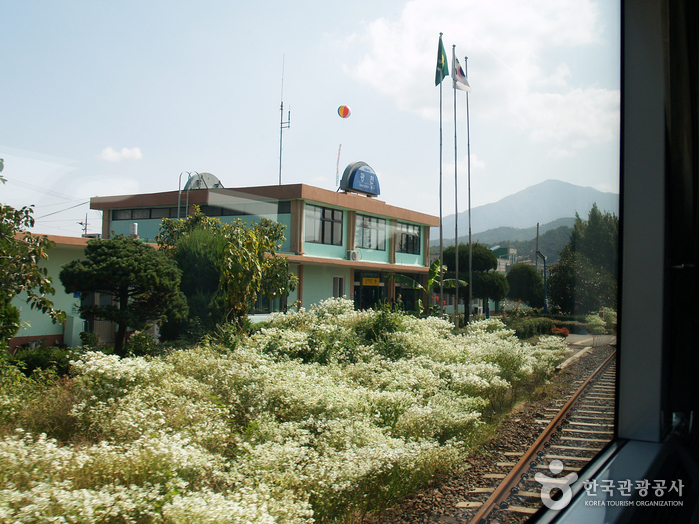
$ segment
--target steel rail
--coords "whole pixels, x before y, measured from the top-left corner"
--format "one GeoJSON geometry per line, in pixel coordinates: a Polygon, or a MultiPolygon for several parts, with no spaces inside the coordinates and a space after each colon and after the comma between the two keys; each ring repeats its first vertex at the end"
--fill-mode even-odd
{"type": "Polygon", "coordinates": [[[587,388],[591,381],[597,377],[616,356],[616,349],[594,372],[580,387],[553,419],[534,443],[513,468],[482,506],[471,520],[469,524],[481,524],[488,515],[502,502],[510,496],[510,490],[518,485],[522,476],[529,468],[529,462],[533,460],[563,421],[579,398],[587,388]]]}

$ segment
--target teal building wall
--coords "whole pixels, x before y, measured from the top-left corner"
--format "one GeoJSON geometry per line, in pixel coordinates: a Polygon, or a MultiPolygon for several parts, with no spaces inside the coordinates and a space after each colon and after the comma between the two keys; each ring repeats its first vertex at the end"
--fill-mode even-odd
{"type": "Polygon", "coordinates": [[[61,266],[73,260],[84,259],[84,246],[63,245],[57,244],[48,251],[48,259],[40,264],[46,267],[56,293],[49,298],[53,301],[55,308],[67,312],[66,329],[63,324],[54,324],[50,316],[30,307],[26,300],[26,294],[22,293],[13,299],[12,304],[20,310],[20,328],[10,345],[13,347],[20,343],[30,342],[36,340],[44,339],[46,345],[54,345],[62,343],[72,347],[80,345],[79,333],[83,330],[83,322],[76,311],[81,300],[66,292],[60,282],[59,275],[61,266]]]}
{"type": "Polygon", "coordinates": [[[349,298],[352,283],[350,281],[350,268],[340,267],[309,265],[305,265],[303,271],[303,294],[302,305],[307,309],[312,305],[327,299],[333,296],[333,277],[344,277],[344,295],[349,298]]]}

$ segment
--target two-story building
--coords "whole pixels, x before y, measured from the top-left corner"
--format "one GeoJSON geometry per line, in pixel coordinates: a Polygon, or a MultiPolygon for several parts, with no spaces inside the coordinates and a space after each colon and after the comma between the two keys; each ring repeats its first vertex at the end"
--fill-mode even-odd
{"type": "MultiPolygon", "coordinates": [[[[406,310],[414,309],[419,293],[388,278],[391,273],[404,274],[424,284],[429,268],[429,230],[440,223],[437,217],[390,205],[378,199],[351,192],[331,191],[303,184],[251,187],[228,189],[215,184],[199,189],[206,184],[190,185],[184,190],[156,193],[91,198],[91,208],[103,211],[103,239],[115,234],[137,234],[143,241],[154,242],[163,218],[184,218],[196,204],[207,215],[227,223],[237,219],[252,222],[265,217],[285,225],[285,241],[280,251],[289,261],[291,271],[299,278],[299,286],[288,298],[288,302],[307,307],[327,298],[345,296],[354,300],[355,308],[369,308],[383,301],[401,300],[406,310]]],[[[253,309],[254,314],[283,309],[283,304],[268,304],[260,302],[253,309]]]]}

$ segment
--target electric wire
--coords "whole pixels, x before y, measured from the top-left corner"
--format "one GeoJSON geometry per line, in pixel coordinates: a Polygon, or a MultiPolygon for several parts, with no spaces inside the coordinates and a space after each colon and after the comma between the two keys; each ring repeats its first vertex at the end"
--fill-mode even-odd
{"type": "Polygon", "coordinates": [[[66,195],[55,191],[40,187],[17,180],[12,178],[4,177],[7,182],[48,195],[74,201],[75,200],[74,196],[66,195]]]}
{"type": "Polygon", "coordinates": [[[75,208],[89,203],[89,200],[88,200],[75,205],[68,208],[57,211],[50,213],[47,214],[40,217],[36,217],[36,220],[42,219],[62,212],[70,210],[75,208]]]}

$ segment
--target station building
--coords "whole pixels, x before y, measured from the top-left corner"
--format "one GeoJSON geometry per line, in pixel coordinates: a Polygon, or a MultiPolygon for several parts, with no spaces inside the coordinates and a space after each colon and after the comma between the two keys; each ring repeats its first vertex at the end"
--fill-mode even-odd
{"type": "MultiPolygon", "coordinates": [[[[403,285],[388,277],[393,274],[406,275],[426,286],[429,269],[429,228],[440,224],[437,217],[390,205],[379,199],[378,179],[372,169],[361,161],[348,166],[343,177],[342,190],[331,191],[303,184],[226,188],[213,175],[202,173],[190,178],[183,189],[166,192],[91,198],[90,207],[103,212],[101,238],[108,238],[114,234],[137,235],[142,241],[154,243],[163,218],[184,218],[197,206],[207,215],[228,223],[238,219],[251,223],[266,217],[285,225],[285,240],[278,254],[288,259],[291,272],[299,278],[298,287],[284,301],[259,298],[250,310],[254,317],[285,309],[291,304],[305,308],[331,297],[345,297],[353,300],[356,309],[366,309],[385,302],[399,301],[405,310],[414,310],[418,299],[427,300],[419,291],[403,285]]],[[[88,238],[49,236],[55,245],[49,251],[48,261],[42,261],[52,279],[56,294],[52,299],[56,307],[68,313],[64,325],[53,325],[49,317],[29,308],[23,295],[14,298],[12,303],[20,309],[22,327],[10,344],[11,349],[29,343],[76,346],[80,344],[79,333],[84,330],[98,333],[102,344],[113,341],[113,325],[104,321],[85,322],[76,312],[82,300],[101,300],[99,296],[85,297],[65,293],[58,277],[61,266],[72,260],[83,258],[88,238]]]]}
{"type": "MultiPolygon", "coordinates": [[[[345,171],[344,182],[351,167],[360,168],[356,176],[375,183],[375,189],[357,187],[351,192],[351,176],[343,191],[331,191],[303,184],[233,188],[224,188],[213,175],[202,174],[189,181],[183,190],[156,193],[91,198],[91,208],[103,211],[102,237],[107,238],[114,234],[137,234],[143,241],[154,242],[163,218],[182,218],[191,213],[195,204],[205,214],[227,223],[240,219],[246,222],[254,222],[264,217],[285,225],[285,240],[279,253],[288,259],[291,272],[299,278],[298,288],[287,298],[286,303],[307,307],[330,297],[346,297],[352,299],[357,309],[369,308],[385,301],[401,301],[405,310],[413,310],[420,295],[416,290],[401,285],[388,276],[396,273],[406,275],[425,285],[429,267],[429,228],[440,224],[437,217],[390,205],[377,199],[378,181],[368,165],[350,165],[345,171]]],[[[285,309],[286,304],[259,299],[252,309],[252,314],[262,314],[285,309]]]]}

